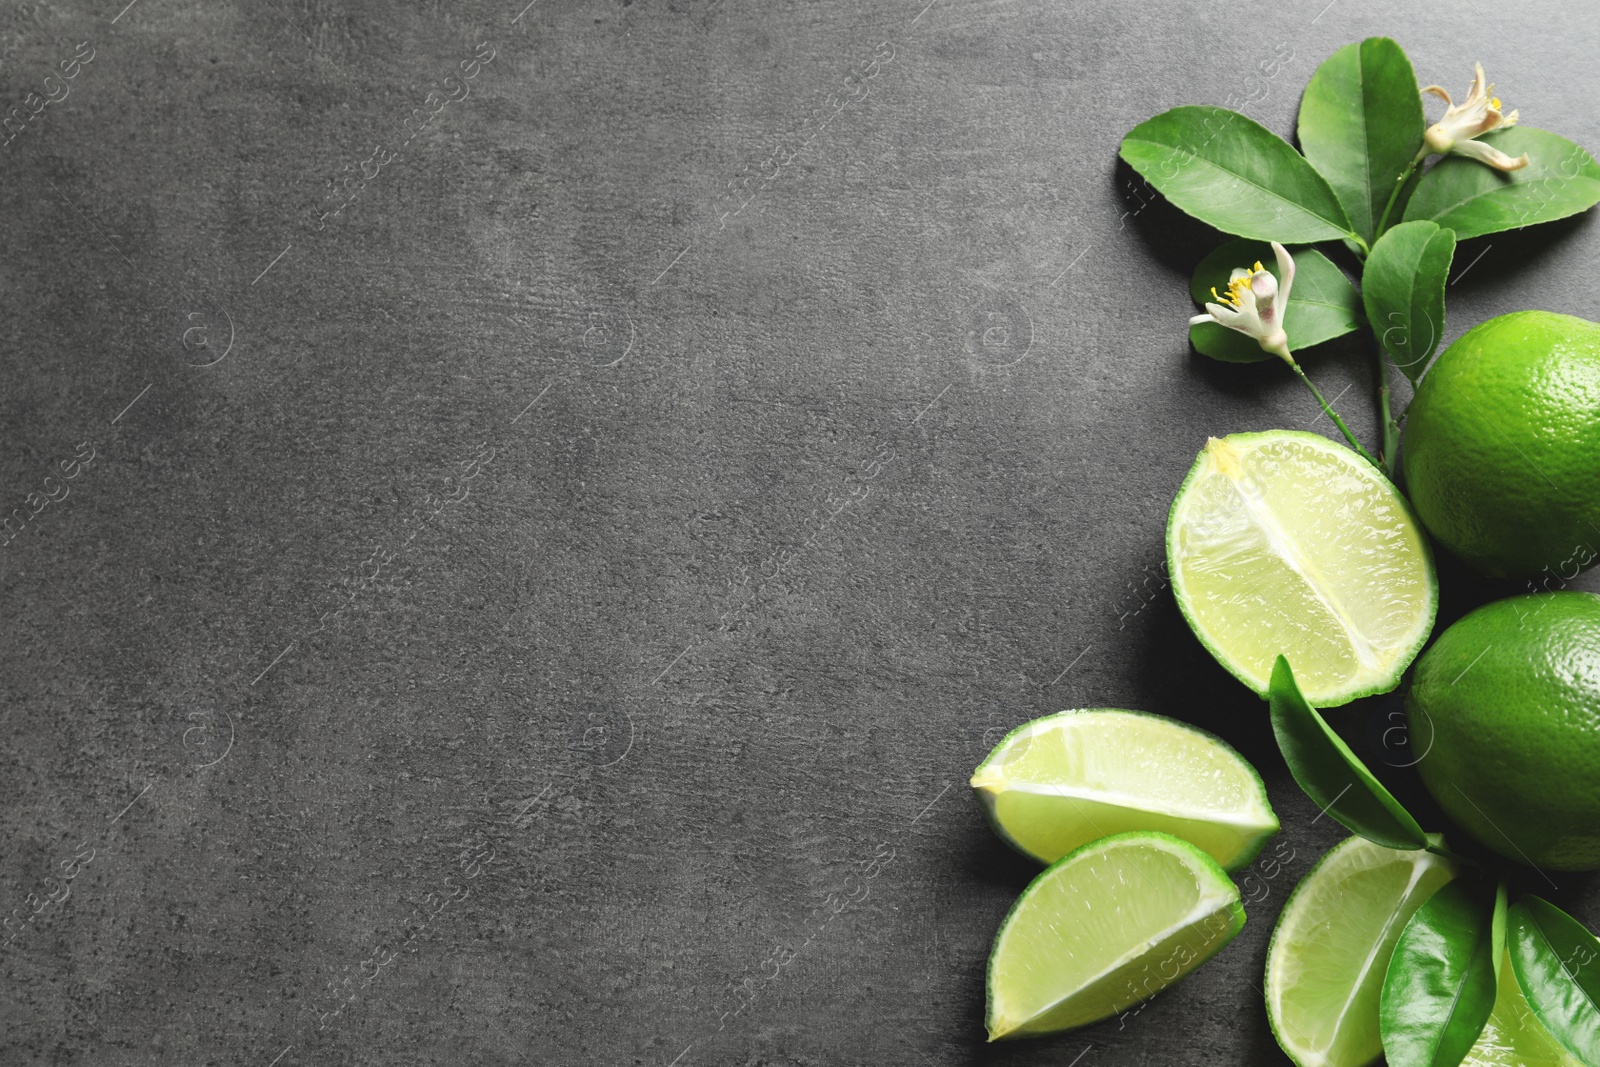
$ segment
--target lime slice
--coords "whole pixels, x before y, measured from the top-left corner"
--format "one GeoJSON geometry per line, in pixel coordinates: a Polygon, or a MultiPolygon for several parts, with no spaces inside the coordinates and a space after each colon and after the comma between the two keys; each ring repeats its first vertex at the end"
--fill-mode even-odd
{"type": "Polygon", "coordinates": [[[1209,439],[1179,490],[1168,519],[1167,544],[1169,571],[1177,603],[1202,643],[1228,671],[1265,698],[1275,657],[1285,654],[1308,701],[1322,708],[1394,689],[1430,632],[1437,608],[1437,584],[1429,545],[1406,501],[1382,474],[1350,450],[1314,433],[1276,430],[1209,439]]]}
{"type": "Polygon", "coordinates": [[[1019,897],[999,929],[989,960],[986,1023],[990,1040],[1037,1035],[1081,1026],[1107,1017],[1160,991],[1200,965],[1233,938],[1246,920],[1236,887],[1215,861],[1185,841],[1160,833],[1124,833],[1102,838],[1077,850],[1043,871],[1019,897]]]}
{"type": "Polygon", "coordinates": [[[1201,848],[1226,869],[1247,865],[1279,827],[1258,774],[1236,751],[1211,734],[1160,715],[1113,709],[1070,710],[1029,722],[1009,733],[977,769],[970,781],[998,833],[1021,851],[1047,864],[1098,838],[1125,831],[1143,830],[1169,833],[1201,848]]]}
{"type": "Polygon", "coordinates": [[[1461,1067],[1583,1067],[1582,1063],[1555,1040],[1534,1015],[1515,976],[1508,952],[1502,960],[1496,1000],[1491,1014],[1477,1040],[1461,1063],[1461,1067]]]}
{"type": "Polygon", "coordinates": [[[1412,915],[1440,887],[1456,875],[1452,863],[1426,851],[1395,851],[1353,836],[1331,849],[1305,876],[1288,899],[1273,934],[1267,957],[1265,989],[1269,1021],[1280,1045],[1299,1067],[1361,1067],[1380,1056],[1379,1004],[1383,982],[1397,940],[1412,915]]]}

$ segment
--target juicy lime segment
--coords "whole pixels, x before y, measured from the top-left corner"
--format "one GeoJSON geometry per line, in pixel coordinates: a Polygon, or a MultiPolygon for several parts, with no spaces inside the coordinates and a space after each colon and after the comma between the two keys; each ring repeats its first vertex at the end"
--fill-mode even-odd
{"type": "Polygon", "coordinates": [[[1381,989],[1398,938],[1413,914],[1436,890],[1454,877],[1455,869],[1449,861],[1426,851],[1395,851],[1354,836],[1331,849],[1294,889],[1275,928],[1268,952],[1265,989],[1269,1020],[1281,1047],[1299,1067],[1362,1067],[1382,1054],[1379,1015],[1381,989]]]}
{"type": "Polygon", "coordinates": [[[1160,991],[1200,965],[1235,936],[1245,919],[1237,888],[1215,861],[1188,843],[1159,833],[1125,833],[1103,838],[1075,851],[1042,872],[1021,895],[1001,925],[988,962],[986,1025],[990,1040],[1038,1035],[1081,1026],[1110,1016],[1160,991]]]}
{"type": "Polygon", "coordinates": [[[1508,953],[1502,958],[1496,998],[1491,1014],[1477,1040],[1459,1067],[1584,1067],[1548,1031],[1534,1015],[1516,978],[1508,953]]]}
{"type": "Polygon", "coordinates": [[[1160,716],[1116,709],[1069,710],[1024,724],[1006,737],[976,770],[970,781],[998,833],[1021,851],[1047,864],[1100,837],[1127,831],[1160,831],[1194,844],[1228,870],[1248,864],[1279,827],[1258,774],[1231,747],[1206,732],[1160,716]]]}
{"type": "Polygon", "coordinates": [[[1166,531],[1169,570],[1177,602],[1199,639],[1227,670],[1264,698],[1276,656],[1286,655],[1308,701],[1323,708],[1394,688],[1430,632],[1437,608],[1437,586],[1429,544],[1404,499],[1382,474],[1350,450],[1314,433],[1279,430],[1209,439],[1177,494],[1166,531]]]}

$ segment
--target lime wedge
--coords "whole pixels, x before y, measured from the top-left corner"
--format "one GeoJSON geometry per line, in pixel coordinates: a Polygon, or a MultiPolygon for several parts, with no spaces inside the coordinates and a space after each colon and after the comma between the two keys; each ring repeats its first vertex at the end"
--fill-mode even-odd
{"type": "Polygon", "coordinates": [[[1179,490],[1168,518],[1167,545],[1169,571],[1177,602],[1201,642],[1228,671],[1265,698],[1275,656],[1286,655],[1308,701],[1322,708],[1394,689],[1430,632],[1437,608],[1437,584],[1429,545],[1407,502],[1381,473],[1350,450],[1314,433],[1276,430],[1209,439],[1179,490]]]}
{"type": "Polygon", "coordinates": [[[1491,1014],[1477,1040],[1459,1067],[1583,1067],[1582,1063],[1554,1039],[1534,1015],[1516,978],[1507,952],[1502,960],[1496,1000],[1491,1014]]]}
{"type": "Polygon", "coordinates": [[[1200,965],[1235,936],[1245,919],[1238,891],[1221,867],[1194,846],[1163,833],[1124,833],[1102,838],[1077,850],[1043,871],[1020,896],[999,928],[988,964],[986,1023],[990,1041],[1059,1031],[1101,1020],[1160,991],[1200,965]]]}
{"type": "Polygon", "coordinates": [[[1412,915],[1440,887],[1456,875],[1452,863],[1426,851],[1395,851],[1353,836],[1331,849],[1305,876],[1288,899],[1273,934],[1267,957],[1265,990],[1269,1021],[1280,1045],[1299,1067],[1361,1067],[1380,1056],[1379,1004],[1383,982],[1397,940],[1412,915]]]}
{"type": "Polygon", "coordinates": [[[976,770],[970,781],[998,833],[1019,850],[1048,864],[1089,842],[1114,833],[1138,830],[1166,832],[1197,846],[1228,870],[1247,865],[1279,827],[1258,774],[1235,750],[1209,733],[1162,716],[1115,709],[1070,710],[1029,722],[1009,733],[976,770]]]}

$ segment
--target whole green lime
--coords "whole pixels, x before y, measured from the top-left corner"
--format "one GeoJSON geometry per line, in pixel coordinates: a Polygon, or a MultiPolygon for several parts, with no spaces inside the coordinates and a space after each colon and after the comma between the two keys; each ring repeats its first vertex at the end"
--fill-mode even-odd
{"type": "Polygon", "coordinates": [[[1586,592],[1564,591],[1513,597],[1483,606],[1452,625],[1419,660],[1408,699],[1410,738],[1424,783],[1446,813],[1483,844],[1515,861],[1545,869],[1584,870],[1600,868],[1600,596],[1586,592]]]}
{"type": "Polygon", "coordinates": [[[1407,489],[1419,517],[1439,542],[1477,569],[1493,577],[1571,576],[1600,558],[1600,323],[1535,309],[1499,316],[1470,329],[1444,352],[1422,380],[1408,412],[1403,455],[1407,489]]]}

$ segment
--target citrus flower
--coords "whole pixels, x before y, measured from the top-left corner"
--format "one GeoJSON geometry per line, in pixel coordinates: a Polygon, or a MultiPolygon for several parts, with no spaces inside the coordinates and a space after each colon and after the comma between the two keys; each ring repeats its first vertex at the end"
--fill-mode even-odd
{"type": "Polygon", "coordinates": [[[1502,171],[1512,171],[1527,166],[1530,161],[1526,154],[1513,159],[1497,149],[1476,140],[1480,135],[1496,129],[1510,127],[1516,124],[1519,113],[1515,110],[1502,115],[1502,101],[1491,94],[1494,86],[1485,84],[1485,74],[1481,64],[1475,64],[1475,75],[1467,97],[1458,105],[1453,102],[1448,92],[1440,86],[1430,85],[1421,91],[1438,97],[1446,103],[1447,109],[1443,117],[1426,131],[1421,155],[1453,152],[1479,161],[1502,171]]]}
{"type": "Polygon", "coordinates": [[[1257,262],[1250,268],[1237,268],[1232,271],[1226,294],[1218,294],[1214,286],[1211,291],[1217,301],[1205,303],[1206,313],[1191,318],[1190,325],[1212,322],[1250,336],[1265,351],[1293,364],[1283,323],[1295,271],[1294,262],[1284,246],[1277,242],[1271,242],[1281,281],[1257,262]]]}

